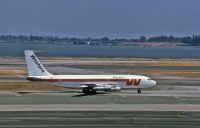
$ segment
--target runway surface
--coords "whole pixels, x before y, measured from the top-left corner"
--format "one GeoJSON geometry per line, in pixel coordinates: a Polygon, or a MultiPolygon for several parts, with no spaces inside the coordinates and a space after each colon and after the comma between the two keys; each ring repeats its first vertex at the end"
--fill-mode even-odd
{"type": "Polygon", "coordinates": [[[144,90],[142,94],[137,94],[134,89],[133,91],[128,91],[113,93],[100,93],[96,95],[88,95],[86,96],[81,93],[74,92],[70,92],[46,91],[41,92],[39,91],[35,91],[31,92],[31,91],[20,93],[18,93],[14,91],[0,91],[0,105],[23,105],[36,104],[34,105],[41,104],[90,104],[88,105],[97,104],[120,104],[124,105],[129,104],[162,104],[165,106],[168,104],[191,104],[198,105],[200,104],[200,100],[199,96],[200,96],[199,90],[191,90],[185,91],[187,90],[177,91],[160,91],[144,90]]]}
{"type": "MultiPolygon", "coordinates": [[[[14,91],[0,91],[0,128],[70,128],[91,128],[95,127],[99,128],[103,128],[107,127],[112,128],[139,128],[137,127],[146,128],[161,128],[159,127],[168,128],[186,128],[190,127],[195,128],[199,128],[200,124],[200,102],[199,97],[192,97],[190,94],[190,97],[150,96],[144,96],[149,95],[158,94],[159,92],[148,90],[144,91],[144,94],[137,94],[134,90],[128,91],[123,92],[93,95],[87,96],[83,96],[79,93],[73,92],[61,92],[63,93],[49,91],[45,92],[40,92],[33,91],[33,93],[23,93],[21,94],[14,91]]],[[[175,94],[173,91],[168,94],[175,94]]],[[[197,89],[196,91],[196,92],[198,96],[197,89]]],[[[193,93],[192,91],[189,93],[193,93]]]]}
{"type": "Polygon", "coordinates": [[[200,128],[200,91],[199,86],[193,86],[181,87],[175,86],[179,89],[171,90],[143,90],[141,94],[137,94],[135,90],[125,90],[121,92],[113,93],[100,93],[96,95],[91,95],[85,96],[75,91],[68,91],[64,92],[54,91],[33,91],[29,90],[15,91],[0,91],[0,128],[67,128],[91,128],[95,127],[100,128],[122,128],[139,128],[137,127],[146,128],[161,128],[159,127],[168,128],[200,128]]]}
{"type": "Polygon", "coordinates": [[[0,111],[199,111],[200,113],[200,104],[165,104],[167,105],[159,104],[55,104],[36,104],[38,105],[33,104],[31,105],[0,105],[0,111]]]}
{"type": "Polygon", "coordinates": [[[22,112],[0,112],[0,127],[3,128],[14,128],[12,127],[19,128],[58,128],[69,127],[69,128],[73,127],[78,128],[94,128],[92,127],[103,128],[107,127],[112,128],[131,128],[135,127],[150,128],[161,128],[159,127],[168,128],[199,128],[200,124],[200,112],[164,112],[146,111],[142,112],[128,111],[100,111],[102,112],[96,111],[86,111],[82,112],[78,111],[74,112],[68,111],[51,111],[45,112],[37,111],[35,112],[26,111],[22,112]]]}
{"type": "Polygon", "coordinates": [[[143,94],[138,94],[133,90],[128,90],[120,92],[112,93],[100,93],[96,95],[88,95],[86,96],[81,93],[73,92],[59,92],[55,91],[39,92],[36,91],[24,93],[19,93],[11,91],[0,91],[0,111],[200,111],[200,90],[191,90],[185,91],[187,90],[171,91],[159,91],[145,90],[143,94]]]}
{"type": "Polygon", "coordinates": [[[157,86],[152,89],[142,90],[142,94],[137,94],[135,90],[123,90],[122,92],[112,93],[100,93],[97,95],[92,95],[84,96],[83,94],[76,91],[59,91],[54,88],[49,89],[45,85],[42,89],[40,84],[33,84],[29,85],[24,76],[27,76],[27,70],[24,58],[1,58],[3,59],[0,63],[1,76],[0,77],[1,89],[6,91],[0,91],[0,128],[9,128],[13,127],[22,128],[53,128],[57,127],[61,128],[66,127],[80,127],[84,128],[93,127],[109,127],[113,128],[120,127],[130,127],[155,128],[200,128],[200,93],[199,64],[199,60],[179,60],[178,64],[176,60],[166,60],[133,59],[101,58],[80,58],[76,59],[72,58],[41,58],[48,70],[52,73],[59,74],[137,74],[146,75],[157,81],[157,86]]]}

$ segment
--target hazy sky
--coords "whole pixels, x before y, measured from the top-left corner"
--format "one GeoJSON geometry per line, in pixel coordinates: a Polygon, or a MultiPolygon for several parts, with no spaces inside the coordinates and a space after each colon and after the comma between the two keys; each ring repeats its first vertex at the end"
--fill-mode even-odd
{"type": "Polygon", "coordinates": [[[111,38],[133,38],[141,36],[139,35],[150,36],[161,35],[161,34],[178,36],[182,36],[196,34],[200,34],[200,0],[0,0],[0,34],[13,34],[18,35],[22,34],[29,35],[31,34],[36,35],[51,35],[77,37],[102,37],[107,36],[111,38]]]}

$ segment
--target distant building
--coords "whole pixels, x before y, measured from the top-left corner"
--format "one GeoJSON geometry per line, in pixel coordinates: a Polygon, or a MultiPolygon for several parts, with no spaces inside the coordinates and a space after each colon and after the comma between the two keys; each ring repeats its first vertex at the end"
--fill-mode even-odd
{"type": "Polygon", "coordinates": [[[75,41],[77,42],[73,42],[73,45],[87,45],[89,43],[87,42],[75,41]]]}

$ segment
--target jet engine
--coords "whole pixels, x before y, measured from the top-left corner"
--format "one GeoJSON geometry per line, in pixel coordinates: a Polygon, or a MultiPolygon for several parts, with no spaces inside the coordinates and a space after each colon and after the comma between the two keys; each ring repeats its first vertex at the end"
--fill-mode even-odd
{"type": "Polygon", "coordinates": [[[121,91],[121,87],[117,85],[109,85],[105,86],[98,86],[93,88],[93,90],[97,91],[101,91],[110,92],[121,91]]]}

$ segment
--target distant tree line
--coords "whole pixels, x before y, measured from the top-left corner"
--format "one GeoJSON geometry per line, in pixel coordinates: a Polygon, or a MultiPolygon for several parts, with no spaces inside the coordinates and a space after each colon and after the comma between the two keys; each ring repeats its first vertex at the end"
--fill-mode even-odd
{"type": "Polygon", "coordinates": [[[191,38],[190,36],[184,37],[177,37],[169,36],[165,36],[161,35],[163,36],[151,37],[145,41],[148,42],[178,42],[183,43],[194,46],[199,46],[200,44],[200,35],[193,35],[191,38]]]}
{"type": "Polygon", "coordinates": [[[88,42],[88,43],[85,44],[90,44],[89,42],[92,42],[93,44],[100,45],[106,45],[108,44],[117,45],[121,43],[122,44],[126,42],[131,43],[136,42],[140,43],[147,42],[145,43],[152,42],[163,42],[180,43],[185,43],[186,45],[195,46],[200,46],[200,35],[196,35],[183,37],[165,36],[164,35],[147,38],[144,36],[139,37],[141,38],[135,39],[111,39],[107,37],[104,37],[99,39],[91,38],[87,38],[65,37],[49,36],[35,36],[31,35],[29,36],[21,35],[17,36],[11,35],[0,35],[0,42],[3,43],[8,43],[6,42],[13,43],[56,43],[72,43],[73,45],[73,42],[88,42]]]}

